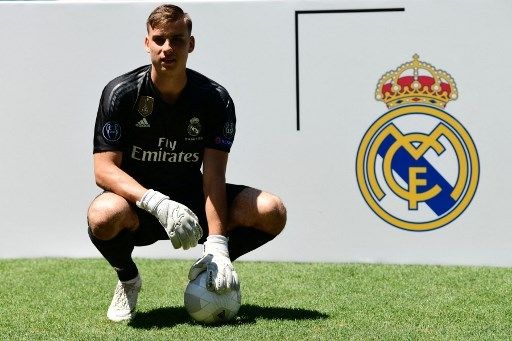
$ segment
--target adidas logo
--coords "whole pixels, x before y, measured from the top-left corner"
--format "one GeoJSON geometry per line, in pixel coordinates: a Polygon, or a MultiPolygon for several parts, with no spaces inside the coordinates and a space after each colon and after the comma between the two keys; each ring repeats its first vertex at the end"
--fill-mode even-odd
{"type": "Polygon", "coordinates": [[[148,121],[147,122],[146,118],[143,118],[143,119],[136,123],[135,126],[141,128],[145,128],[150,127],[150,125],[148,121]]]}

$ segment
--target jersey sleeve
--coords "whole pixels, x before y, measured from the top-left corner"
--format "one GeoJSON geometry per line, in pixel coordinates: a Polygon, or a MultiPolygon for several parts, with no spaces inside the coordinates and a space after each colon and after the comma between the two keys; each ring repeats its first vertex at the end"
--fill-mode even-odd
{"type": "Polygon", "coordinates": [[[126,115],[121,114],[123,110],[122,99],[114,85],[110,83],[104,89],[102,93],[97,113],[94,132],[94,153],[105,151],[122,151],[123,147],[123,130],[124,124],[123,119],[126,115]]]}
{"type": "Polygon", "coordinates": [[[206,136],[205,147],[223,151],[229,152],[232,146],[234,140],[236,129],[236,122],[235,107],[233,102],[227,91],[223,90],[218,92],[215,98],[215,102],[212,106],[213,108],[212,115],[209,115],[208,130],[206,136]]]}

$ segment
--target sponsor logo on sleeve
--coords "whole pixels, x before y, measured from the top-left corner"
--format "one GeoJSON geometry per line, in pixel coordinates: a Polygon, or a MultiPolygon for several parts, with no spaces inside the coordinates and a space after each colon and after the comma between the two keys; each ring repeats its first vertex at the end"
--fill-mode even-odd
{"type": "Polygon", "coordinates": [[[226,122],[224,126],[223,133],[225,138],[231,139],[234,137],[235,131],[235,124],[232,122],[226,122]]]}
{"type": "Polygon", "coordinates": [[[114,142],[118,141],[121,137],[121,127],[119,123],[114,121],[110,121],[106,123],[105,123],[102,129],[102,134],[103,136],[107,141],[114,142]]]}
{"type": "Polygon", "coordinates": [[[232,146],[233,142],[224,138],[220,137],[216,137],[214,140],[215,144],[220,145],[226,146],[228,147],[232,146]]]}

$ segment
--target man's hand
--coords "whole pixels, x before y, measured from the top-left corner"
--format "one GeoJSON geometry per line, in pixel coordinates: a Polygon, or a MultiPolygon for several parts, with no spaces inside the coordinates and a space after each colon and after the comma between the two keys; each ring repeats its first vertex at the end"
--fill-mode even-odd
{"type": "Polygon", "coordinates": [[[189,272],[188,279],[193,281],[202,271],[207,271],[207,278],[206,285],[208,290],[220,293],[233,289],[239,289],[239,281],[238,276],[229,258],[228,247],[228,240],[226,237],[219,235],[209,235],[204,245],[204,255],[194,263],[189,272]]]}
{"type": "Polygon", "coordinates": [[[202,237],[202,230],[199,224],[197,216],[188,208],[184,205],[169,199],[169,197],[157,191],[150,189],[136,202],[137,206],[147,211],[157,217],[159,221],[165,229],[169,237],[174,248],[177,249],[181,247],[186,250],[197,245],[198,240],[202,237]]]}

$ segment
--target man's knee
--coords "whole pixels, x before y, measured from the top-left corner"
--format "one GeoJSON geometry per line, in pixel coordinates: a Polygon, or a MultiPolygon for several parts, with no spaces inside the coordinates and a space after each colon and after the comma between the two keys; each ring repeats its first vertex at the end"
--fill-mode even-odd
{"type": "Polygon", "coordinates": [[[108,240],[114,237],[123,229],[135,229],[139,221],[136,216],[125,199],[112,193],[104,193],[96,198],[89,207],[87,216],[88,224],[92,234],[97,238],[101,240],[108,240]]]}
{"type": "Polygon", "coordinates": [[[280,233],[284,228],[286,223],[287,217],[287,211],[285,206],[282,200],[278,197],[272,194],[265,193],[258,198],[258,209],[265,223],[267,232],[276,235],[280,233]]]}

